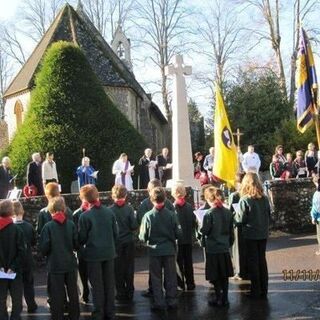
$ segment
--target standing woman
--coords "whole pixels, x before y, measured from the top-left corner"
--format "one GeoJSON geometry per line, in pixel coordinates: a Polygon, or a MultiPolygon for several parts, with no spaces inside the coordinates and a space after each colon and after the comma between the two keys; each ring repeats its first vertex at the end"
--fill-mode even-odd
{"type": "Polygon", "coordinates": [[[57,173],[56,164],[54,160],[54,154],[51,152],[47,152],[46,155],[46,160],[43,162],[42,167],[42,176],[44,188],[47,183],[53,182],[58,183],[58,177],[57,173]]]}
{"type": "Polygon", "coordinates": [[[315,150],[315,146],[313,143],[309,143],[308,145],[308,149],[305,154],[305,161],[308,171],[308,176],[311,177],[312,175],[312,173],[316,173],[316,171],[315,167],[318,161],[317,154],[315,150]]]}
{"type": "Polygon", "coordinates": [[[283,164],[286,162],[286,158],[283,152],[283,147],[282,145],[278,145],[277,147],[276,145],[275,151],[275,155],[278,160],[283,164]]]}
{"type": "Polygon", "coordinates": [[[268,271],[266,257],[266,246],[269,228],[270,206],[267,198],[263,192],[263,188],[257,174],[251,172],[246,174],[242,182],[240,193],[241,197],[239,205],[240,205],[240,220],[242,223],[242,232],[246,243],[248,267],[251,284],[251,291],[248,297],[255,299],[266,298],[268,291],[268,271]]]}
{"type": "Polygon", "coordinates": [[[133,185],[132,178],[131,176],[133,172],[133,168],[130,163],[128,159],[127,154],[123,153],[122,153],[119,158],[119,159],[115,161],[112,168],[112,172],[115,176],[115,185],[121,185],[125,186],[128,191],[134,190],[133,189],[133,185]]]}
{"type": "Polygon", "coordinates": [[[5,157],[2,159],[2,163],[0,166],[0,199],[6,199],[8,193],[11,188],[12,190],[12,183],[11,162],[9,158],[10,157],[5,157]]]}
{"type": "Polygon", "coordinates": [[[144,155],[139,159],[139,163],[138,163],[140,171],[139,182],[139,189],[146,189],[148,185],[149,181],[153,180],[155,178],[159,179],[158,174],[158,170],[156,170],[157,164],[155,160],[152,156],[152,149],[148,148],[144,150],[144,155]]]}

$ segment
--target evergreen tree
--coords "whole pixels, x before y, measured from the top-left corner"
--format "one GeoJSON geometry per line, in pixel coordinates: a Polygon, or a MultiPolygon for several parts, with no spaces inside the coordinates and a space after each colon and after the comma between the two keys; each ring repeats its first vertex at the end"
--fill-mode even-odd
{"type": "Polygon", "coordinates": [[[199,151],[203,152],[205,147],[205,138],[204,119],[199,110],[195,101],[191,99],[190,100],[188,104],[189,118],[191,136],[192,152],[194,153],[198,151],[199,151]]]}
{"type": "Polygon", "coordinates": [[[82,148],[86,148],[86,155],[92,159],[91,164],[99,171],[98,180],[99,189],[104,190],[109,189],[115,180],[111,172],[112,164],[119,156],[123,152],[127,153],[131,161],[136,162],[146,145],[142,137],[106,95],[80,48],[71,43],[62,41],[53,44],[48,50],[44,58],[41,68],[36,77],[35,87],[31,94],[31,100],[25,120],[17,132],[9,148],[9,155],[12,160],[15,172],[19,174],[20,179],[25,176],[26,167],[32,153],[38,151],[42,153],[49,151],[54,152],[58,170],[59,178],[63,186],[63,191],[69,191],[71,181],[76,179],[75,170],[81,164],[82,148]]]}

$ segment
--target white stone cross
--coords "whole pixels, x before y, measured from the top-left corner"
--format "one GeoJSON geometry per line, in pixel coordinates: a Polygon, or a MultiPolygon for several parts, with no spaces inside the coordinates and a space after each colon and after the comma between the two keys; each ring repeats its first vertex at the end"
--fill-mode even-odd
{"type": "Polygon", "coordinates": [[[191,144],[191,140],[189,120],[186,88],[185,75],[191,75],[192,71],[191,66],[185,66],[183,62],[183,57],[177,54],[174,58],[174,63],[165,67],[165,75],[174,77],[172,108],[172,162],[173,166],[172,171],[172,183],[182,183],[186,186],[196,187],[198,184],[194,178],[193,167],[193,161],[191,144]]]}

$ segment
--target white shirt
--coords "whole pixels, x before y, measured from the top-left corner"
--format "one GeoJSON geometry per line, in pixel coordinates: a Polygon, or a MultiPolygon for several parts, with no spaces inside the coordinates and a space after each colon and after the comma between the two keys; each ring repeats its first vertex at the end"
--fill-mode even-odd
{"type": "Polygon", "coordinates": [[[47,160],[45,160],[42,165],[42,177],[43,181],[54,179],[56,179],[56,181],[58,181],[58,177],[57,173],[56,164],[54,161],[50,162],[47,160]]]}
{"type": "Polygon", "coordinates": [[[254,152],[252,153],[247,152],[243,155],[243,159],[242,164],[243,168],[246,173],[252,171],[258,173],[261,165],[261,162],[258,154],[254,152]]]}

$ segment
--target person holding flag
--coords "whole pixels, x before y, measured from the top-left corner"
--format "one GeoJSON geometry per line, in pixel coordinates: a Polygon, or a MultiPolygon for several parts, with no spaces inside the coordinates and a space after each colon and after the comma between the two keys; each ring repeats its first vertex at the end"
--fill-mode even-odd
{"type": "Polygon", "coordinates": [[[216,84],[216,105],[214,123],[214,140],[215,148],[213,170],[213,175],[218,178],[226,182],[229,187],[235,185],[235,179],[238,168],[237,148],[234,142],[232,133],[230,125],[225,108],[220,88],[216,84]]]}
{"type": "Polygon", "coordinates": [[[309,40],[303,28],[300,28],[300,36],[299,49],[297,61],[296,83],[297,91],[297,104],[296,108],[297,116],[297,128],[303,134],[307,128],[311,126],[312,122],[315,118],[316,129],[318,142],[318,146],[320,141],[320,136],[317,101],[317,95],[318,87],[314,59],[309,40]]]}

